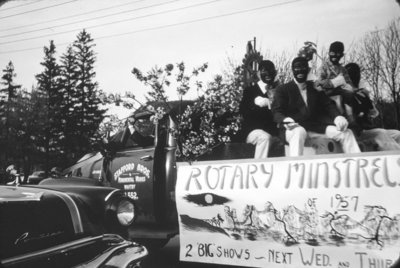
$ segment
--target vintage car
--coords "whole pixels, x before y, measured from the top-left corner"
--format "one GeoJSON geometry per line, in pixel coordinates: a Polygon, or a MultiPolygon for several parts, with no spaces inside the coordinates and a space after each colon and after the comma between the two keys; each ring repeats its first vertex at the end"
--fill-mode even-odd
{"type": "Polygon", "coordinates": [[[71,186],[71,180],[66,183],[62,180],[44,180],[39,185],[7,186],[0,186],[0,267],[140,267],[140,262],[149,253],[145,247],[134,242],[125,240],[128,228],[135,220],[136,216],[135,205],[133,200],[124,196],[122,191],[108,187],[99,187],[89,183],[83,185],[78,182],[71,186]]]}
{"type": "Polygon", "coordinates": [[[27,180],[27,184],[37,184],[41,181],[47,177],[45,171],[35,171],[30,175],[28,176],[27,180]]]}

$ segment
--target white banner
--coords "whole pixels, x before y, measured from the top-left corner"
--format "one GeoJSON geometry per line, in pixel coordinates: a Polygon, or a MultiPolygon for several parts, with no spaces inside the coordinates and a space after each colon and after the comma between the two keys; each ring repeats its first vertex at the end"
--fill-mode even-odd
{"type": "Polygon", "coordinates": [[[178,177],[176,189],[176,197],[180,229],[180,259],[184,261],[222,264],[255,267],[336,267],[381,268],[388,267],[400,257],[400,152],[386,152],[351,155],[340,154],[332,155],[322,155],[305,158],[274,158],[262,160],[239,160],[186,163],[178,163],[178,177]]]}

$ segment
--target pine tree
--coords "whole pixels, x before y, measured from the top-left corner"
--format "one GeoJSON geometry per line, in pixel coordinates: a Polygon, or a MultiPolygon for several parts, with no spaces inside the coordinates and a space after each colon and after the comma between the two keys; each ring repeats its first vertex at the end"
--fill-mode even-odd
{"type": "Polygon", "coordinates": [[[17,132],[17,124],[18,120],[17,107],[17,99],[16,101],[17,92],[21,87],[21,85],[17,85],[14,83],[14,79],[16,76],[13,63],[10,61],[9,63],[3,71],[0,84],[3,86],[0,90],[0,117],[1,131],[0,135],[1,139],[1,144],[3,161],[12,161],[15,156],[15,150],[13,150],[13,145],[16,141],[15,139],[15,135],[17,132]]]}
{"type": "Polygon", "coordinates": [[[43,72],[35,76],[38,82],[38,90],[45,101],[44,112],[44,119],[42,122],[43,136],[40,143],[43,147],[45,154],[45,170],[48,172],[53,165],[57,165],[58,161],[57,157],[60,155],[60,140],[63,136],[62,127],[62,112],[60,108],[62,101],[62,95],[60,87],[60,66],[57,64],[55,56],[56,52],[56,48],[52,40],[49,47],[44,47],[44,52],[45,54],[43,62],[40,63],[44,68],[43,72]]]}
{"type": "Polygon", "coordinates": [[[66,51],[61,57],[61,72],[62,96],[63,100],[60,107],[64,119],[62,124],[64,135],[62,146],[63,155],[63,163],[67,166],[73,163],[75,148],[79,148],[79,144],[74,141],[78,140],[74,137],[79,137],[79,133],[76,133],[76,127],[79,116],[79,110],[74,108],[78,107],[78,100],[77,87],[76,89],[78,74],[75,53],[71,45],[69,46],[66,51]]]}
{"type": "Polygon", "coordinates": [[[45,139],[45,132],[43,128],[47,123],[47,110],[42,107],[46,107],[48,98],[47,99],[46,93],[42,92],[38,88],[32,87],[30,97],[30,104],[27,110],[28,113],[27,118],[28,125],[27,128],[30,133],[30,140],[32,148],[32,156],[33,164],[44,167],[46,162],[46,158],[44,152],[44,148],[43,144],[45,139]]]}
{"type": "Polygon", "coordinates": [[[79,138],[79,147],[81,154],[88,151],[97,143],[99,138],[97,132],[100,124],[103,120],[105,111],[100,108],[101,101],[99,95],[98,86],[97,82],[94,81],[96,73],[94,70],[94,64],[96,60],[96,56],[93,48],[95,45],[89,33],[84,30],[78,34],[77,39],[73,44],[73,48],[75,52],[75,60],[77,68],[77,75],[76,92],[77,102],[74,107],[75,111],[75,116],[79,114],[79,117],[75,117],[76,129],[76,138],[79,138]]]}
{"type": "Polygon", "coordinates": [[[39,162],[40,158],[35,158],[35,148],[34,144],[35,136],[35,131],[36,123],[35,125],[36,115],[33,111],[33,104],[30,93],[26,89],[22,89],[17,91],[16,100],[16,114],[18,119],[16,123],[16,128],[17,132],[15,137],[16,141],[14,144],[16,159],[18,159],[18,166],[22,168],[21,172],[22,171],[26,179],[30,172],[34,163],[39,162]]]}

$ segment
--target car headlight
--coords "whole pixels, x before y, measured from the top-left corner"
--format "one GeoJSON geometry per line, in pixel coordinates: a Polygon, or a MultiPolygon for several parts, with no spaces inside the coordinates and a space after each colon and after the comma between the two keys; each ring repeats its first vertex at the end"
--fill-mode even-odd
{"type": "Polygon", "coordinates": [[[124,226],[128,226],[133,223],[133,222],[135,218],[135,206],[130,200],[124,199],[123,200],[119,201],[117,206],[116,211],[117,218],[120,224],[124,226]]]}

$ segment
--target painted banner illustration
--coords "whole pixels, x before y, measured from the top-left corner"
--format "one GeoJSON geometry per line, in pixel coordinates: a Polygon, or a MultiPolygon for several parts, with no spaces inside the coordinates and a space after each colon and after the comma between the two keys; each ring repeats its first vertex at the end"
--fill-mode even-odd
{"type": "Polygon", "coordinates": [[[180,260],[185,261],[211,263],[255,267],[334,267],[379,268],[388,267],[400,257],[400,152],[386,152],[349,155],[341,154],[316,156],[305,158],[278,158],[259,160],[254,159],[187,163],[178,163],[178,177],[176,189],[176,198],[180,229],[180,260]]]}

